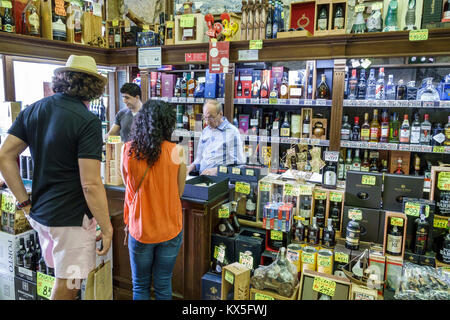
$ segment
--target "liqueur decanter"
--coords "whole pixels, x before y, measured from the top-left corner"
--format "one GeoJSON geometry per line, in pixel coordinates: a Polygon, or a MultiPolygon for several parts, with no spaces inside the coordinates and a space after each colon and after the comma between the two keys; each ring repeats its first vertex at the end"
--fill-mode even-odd
{"type": "Polygon", "coordinates": [[[407,12],[405,18],[405,26],[404,30],[415,30],[418,28],[415,26],[416,16],[416,1],[414,0],[409,0],[407,12]]]}
{"type": "Polygon", "coordinates": [[[396,0],[391,0],[389,4],[387,13],[386,18],[386,24],[384,30],[383,28],[383,32],[392,31],[398,31],[397,21],[398,1],[396,0]]]}

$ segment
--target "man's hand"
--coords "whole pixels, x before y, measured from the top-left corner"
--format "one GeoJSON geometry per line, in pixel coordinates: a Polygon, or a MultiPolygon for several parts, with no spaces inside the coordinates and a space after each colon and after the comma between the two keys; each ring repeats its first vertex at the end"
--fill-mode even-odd
{"type": "Polygon", "coordinates": [[[217,167],[213,168],[208,168],[202,171],[201,175],[205,175],[216,176],[217,174],[217,167]]]}
{"type": "Polygon", "coordinates": [[[107,254],[110,248],[112,241],[112,236],[113,234],[111,229],[111,232],[101,234],[102,244],[101,250],[97,249],[96,250],[96,251],[99,256],[103,256],[107,254]]]}
{"type": "Polygon", "coordinates": [[[27,215],[28,217],[31,207],[31,203],[30,205],[23,207],[22,210],[26,217],[27,215]]]}
{"type": "Polygon", "coordinates": [[[189,165],[187,169],[188,169],[187,171],[187,175],[188,174],[196,168],[195,164],[190,164],[192,165],[189,165]]]}

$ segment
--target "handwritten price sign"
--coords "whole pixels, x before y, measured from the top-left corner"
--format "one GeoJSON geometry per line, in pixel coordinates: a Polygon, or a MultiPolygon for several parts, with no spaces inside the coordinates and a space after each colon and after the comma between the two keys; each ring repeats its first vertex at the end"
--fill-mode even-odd
{"type": "Polygon", "coordinates": [[[438,176],[438,189],[443,190],[441,191],[446,191],[450,190],[450,172],[440,172],[438,176]]]}
{"type": "Polygon", "coordinates": [[[11,194],[7,192],[3,192],[2,194],[1,201],[1,210],[5,212],[11,213],[15,213],[16,211],[15,201],[15,197],[11,194]]]}
{"type": "Polygon", "coordinates": [[[51,276],[38,272],[37,273],[37,295],[45,298],[50,299],[51,294],[53,286],[54,286],[55,278],[51,276]]]}
{"type": "Polygon", "coordinates": [[[402,218],[392,217],[391,220],[391,225],[394,226],[403,227],[404,221],[402,218]]]}
{"type": "Polygon", "coordinates": [[[220,208],[218,211],[219,218],[228,218],[230,217],[230,213],[229,208],[225,207],[226,208],[220,208]]]}
{"type": "Polygon", "coordinates": [[[249,183],[241,182],[236,182],[235,187],[235,191],[239,193],[246,194],[246,195],[250,194],[250,185],[249,183]]]}
{"type": "Polygon", "coordinates": [[[365,185],[375,185],[376,183],[376,177],[374,176],[367,175],[363,175],[362,177],[362,181],[361,183],[365,185]]]}
{"type": "Polygon", "coordinates": [[[411,30],[409,33],[409,40],[412,41],[423,41],[428,39],[428,29],[422,29],[418,30],[411,30]]]}
{"type": "Polygon", "coordinates": [[[320,293],[333,297],[335,293],[336,286],[336,282],[322,277],[315,277],[314,279],[313,286],[313,290],[314,290],[320,293]]]}

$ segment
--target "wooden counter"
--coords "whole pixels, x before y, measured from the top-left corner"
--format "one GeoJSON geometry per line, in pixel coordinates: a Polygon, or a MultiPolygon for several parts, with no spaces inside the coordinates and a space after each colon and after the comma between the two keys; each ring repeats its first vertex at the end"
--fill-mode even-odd
{"type": "MultiPolygon", "coordinates": [[[[211,228],[212,222],[212,218],[217,212],[220,205],[228,201],[228,192],[208,201],[203,201],[196,199],[182,198],[183,218],[183,230],[184,234],[183,241],[173,272],[173,299],[201,299],[201,277],[208,271],[210,264],[211,228]]],[[[113,272],[114,300],[132,299],[132,287],[130,263],[129,258],[128,247],[123,245],[124,239],[123,205],[124,197],[124,187],[104,186],[107,192],[109,211],[112,217],[112,222],[114,230],[113,243],[113,272]]]]}

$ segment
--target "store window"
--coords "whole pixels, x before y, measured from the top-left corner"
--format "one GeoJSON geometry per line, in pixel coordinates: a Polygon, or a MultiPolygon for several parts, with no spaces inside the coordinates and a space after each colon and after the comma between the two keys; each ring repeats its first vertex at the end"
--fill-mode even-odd
{"type": "Polygon", "coordinates": [[[49,93],[51,94],[51,83],[54,70],[61,66],[57,64],[51,64],[28,62],[18,61],[14,61],[14,77],[16,101],[22,102],[22,106],[28,105],[43,98],[47,95],[45,92],[50,89],[49,93]]]}

